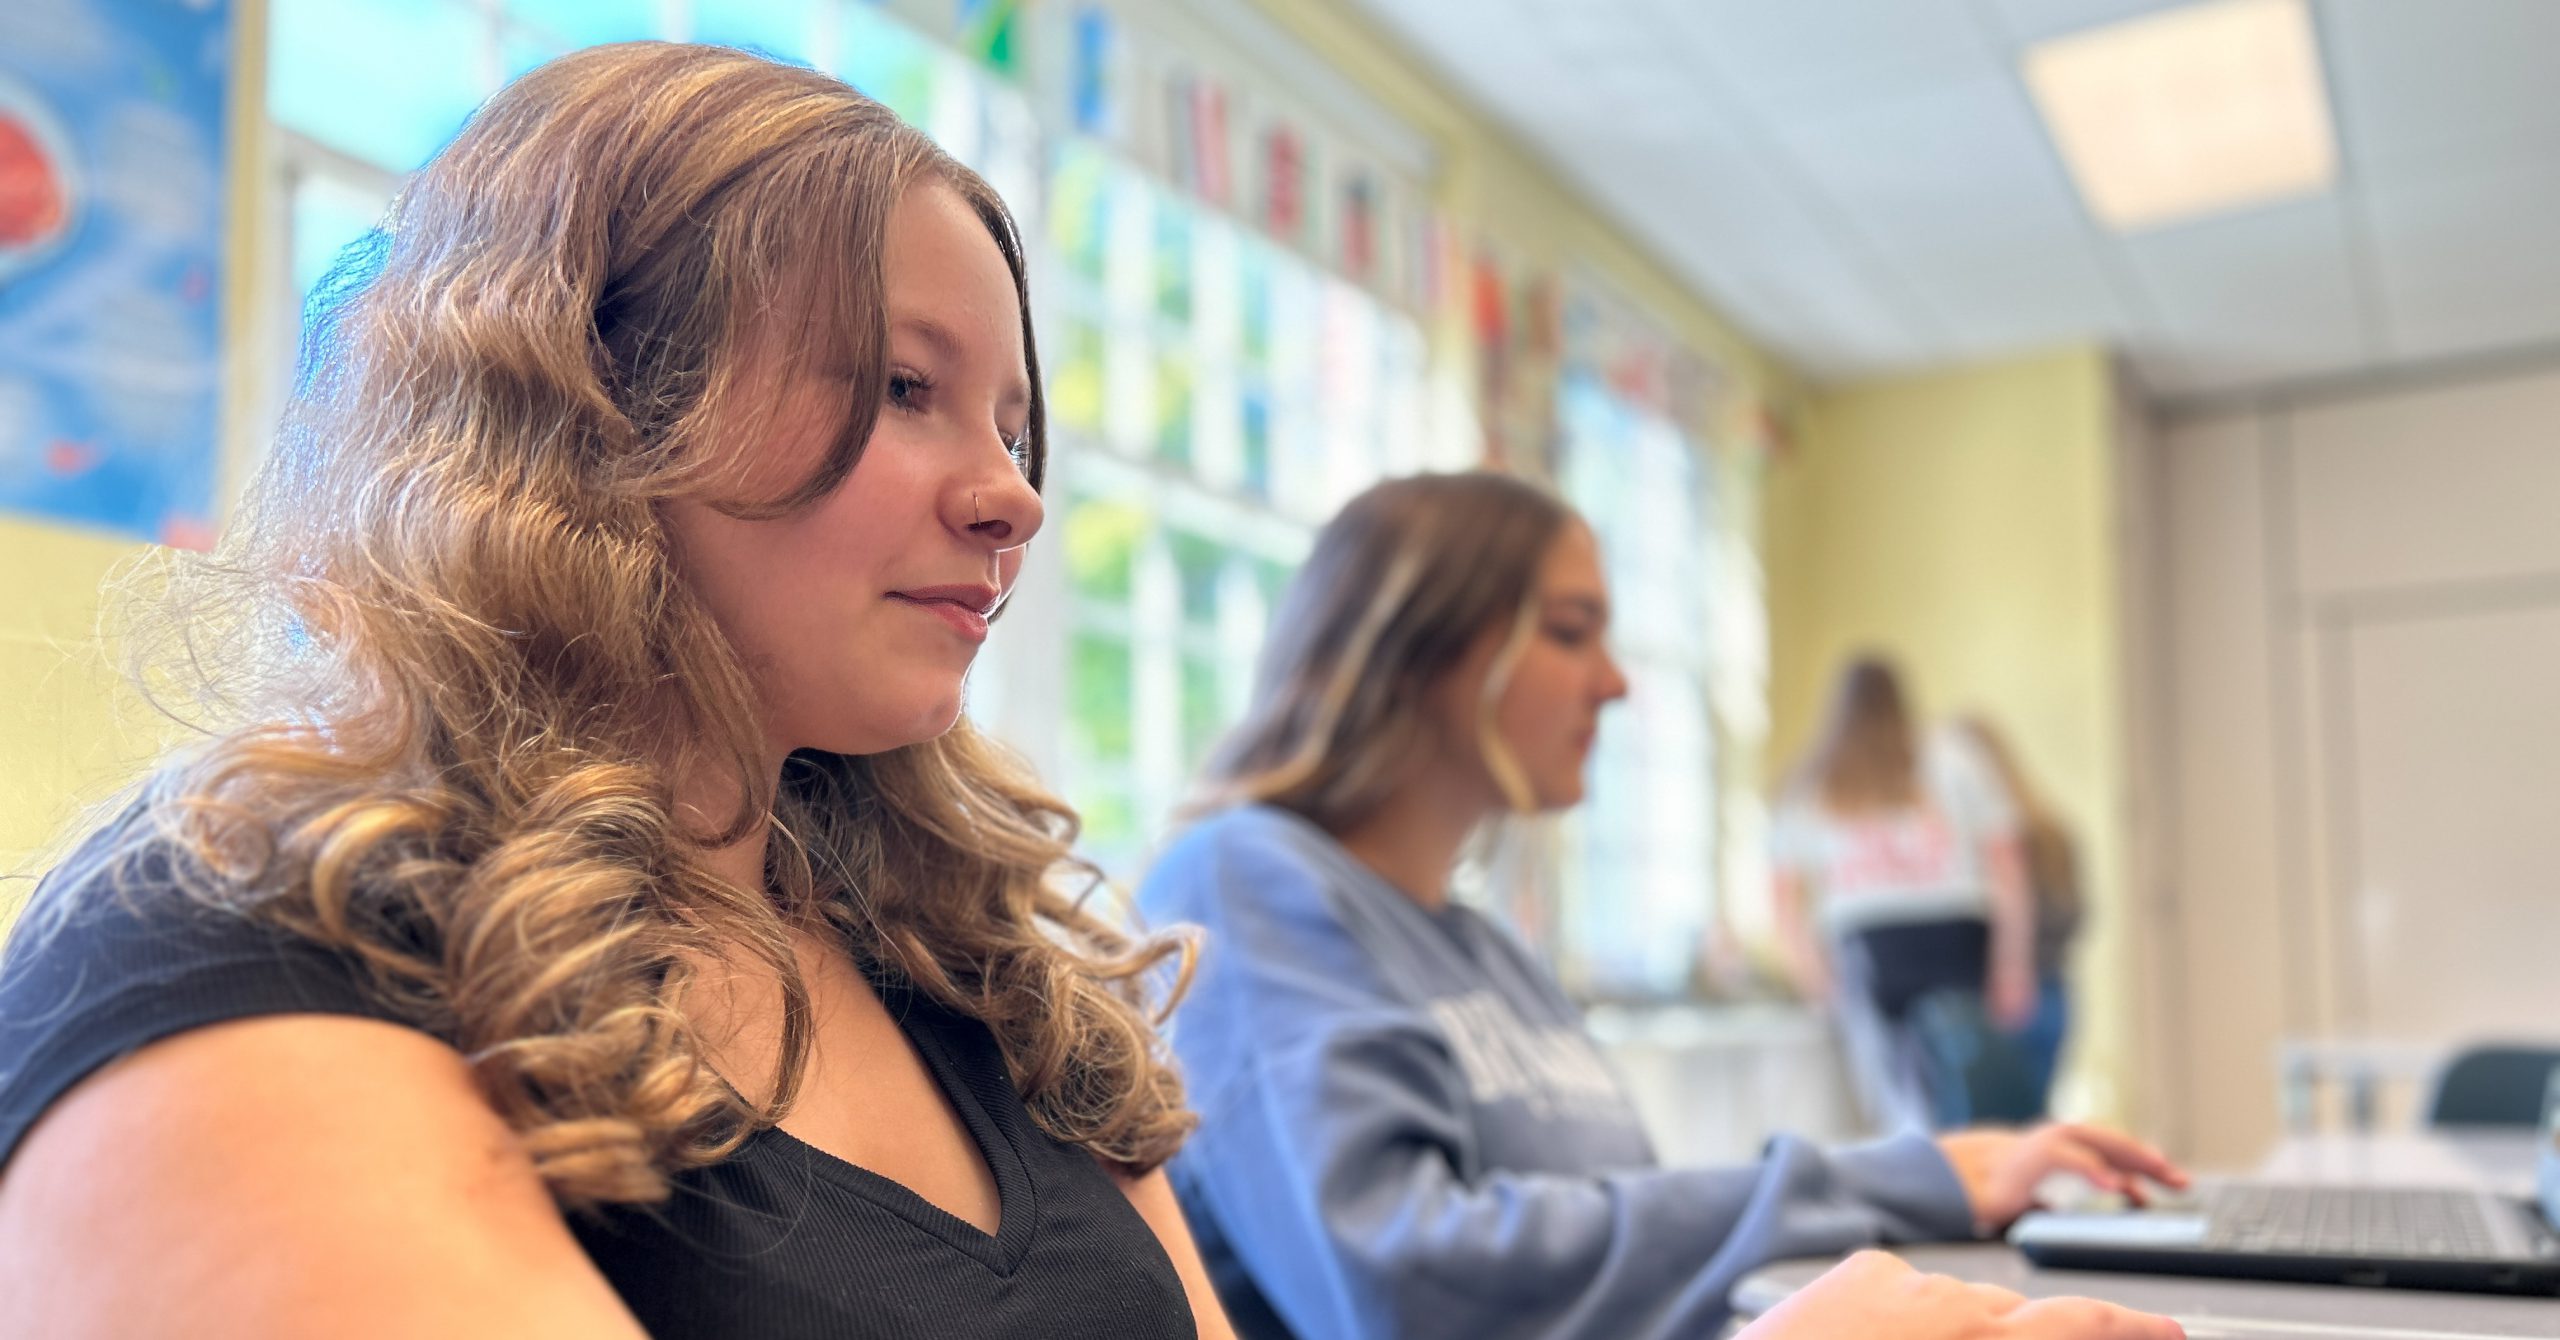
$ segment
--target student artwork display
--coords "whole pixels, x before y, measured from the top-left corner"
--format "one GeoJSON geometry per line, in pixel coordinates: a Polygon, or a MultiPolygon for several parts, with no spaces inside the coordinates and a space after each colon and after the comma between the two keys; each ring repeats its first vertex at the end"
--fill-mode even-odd
{"type": "Polygon", "coordinates": [[[1058,120],[1160,176],[1181,191],[1411,315],[1428,318],[1451,293],[1456,234],[1427,204],[1420,185],[1386,169],[1272,90],[1229,79],[1194,55],[1123,23],[1109,4],[1089,0],[1057,12],[1048,30],[1057,49],[1050,109],[1058,120]]]}
{"type": "MultiPolygon", "coordinates": [[[[1369,296],[1377,313],[1416,318],[1426,330],[1455,315],[1469,369],[1480,462],[1548,479],[1559,471],[1558,386],[1566,370],[1564,282],[1498,239],[1467,236],[1427,202],[1427,192],[1276,92],[1231,80],[1196,56],[1125,24],[1106,0],[1083,0],[1053,20],[1061,58],[1062,120],[1172,186],[1152,230],[1159,269],[1186,273],[1183,302],[1162,310],[1166,318],[1188,320],[1190,291],[1210,292],[1231,282],[1229,256],[1248,258],[1242,299],[1248,310],[1278,312],[1277,348],[1314,334],[1324,352],[1322,404],[1340,410],[1316,430],[1358,454],[1379,440],[1367,390],[1380,345],[1365,329],[1349,289],[1369,296]],[[1202,264],[1186,265],[1182,201],[1257,234],[1251,246],[1201,249],[1202,264]],[[1328,295],[1323,303],[1272,307],[1255,261],[1268,253],[1275,268],[1294,257],[1328,295]],[[1292,319],[1298,309],[1321,318],[1314,324],[1292,319]]],[[[1644,321],[1615,320],[1601,375],[1622,395],[1709,441],[1734,435],[1722,370],[1644,321]]],[[[1071,402],[1093,419],[1098,401],[1150,402],[1156,419],[1184,419],[1194,405],[1222,406],[1224,383],[1195,385],[1168,369],[1104,378],[1098,348],[1090,360],[1074,354],[1071,402]]],[[[1062,243],[1077,272],[1100,276],[1104,233],[1090,165],[1071,166],[1072,153],[1061,156],[1062,243]]],[[[1289,412],[1247,391],[1248,441],[1274,440],[1279,476],[1288,474],[1289,412]]],[[[1116,438],[1184,444],[1163,454],[1189,464],[1190,430],[1180,423],[1143,424],[1124,413],[1116,438]]],[[[1065,333],[1079,347],[1109,343],[1088,326],[1065,333]]],[[[1265,495],[1286,501],[1286,483],[1265,495]]]]}
{"type": "Polygon", "coordinates": [[[1021,0],[960,0],[956,13],[960,51],[1006,79],[1018,78],[1020,68],[1020,20],[1021,0]]]}
{"type": "Polygon", "coordinates": [[[1559,292],[1553,277],[1542,272],[1528,272],[1490,243],[1479,247],[1468,266],[1466,299],[1475,363],[1477,400],[1484,440],[1484,464],[1552,481],[1558,469],[1557,370],[1562,337],[1559,292]]]}
{"type": "Polygon", "coordinates": [[[0,509],[188,546],[207,544],[218,457],[218,352],[224,198],[223,117],[229,78],[231,12],[222,0],[181,4],[134,0],[10,0],[9,41],[0,47],[0,509]]]}
{"type": "Polygon", "coordinates": [[[1696,352],[1618,292],[1594,278],[1579,277],[1564,308],[1562,337],[1566,373],[1593,376],[1621,399],[1701,440],[1715,442],[1750,438],[1745,406],[1735,403],[1731,381],[1722,366],[1696,352]]]}
{"type": "Polygon", "coordinates": [[[1121,61],[1117,25],[1107,11],[1095,5],[1078,6],[1069,20],[1067,44],[1069,69],[1066,79],[1069,122],[1077,133],[1104,140],[1117,139],[1125,132],[1115,104],[1115,73],[1121,61]]]}

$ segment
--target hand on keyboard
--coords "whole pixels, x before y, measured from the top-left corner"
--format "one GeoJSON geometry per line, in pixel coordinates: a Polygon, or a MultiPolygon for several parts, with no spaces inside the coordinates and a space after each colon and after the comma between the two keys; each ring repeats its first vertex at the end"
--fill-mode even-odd
{"type": "Polygon", "coordinates": [[[1937,1141],[1963,1186],[1982,1233],[1997,1233],[2037,1204],[2037,1187],[2055,1173],[2076,1174],[2103,1191],[2125,1195],[2138,1205],[2147,1199],[2144,1178],[2180,1190],[2188,1185],[2188,1175],[2156,1149],[2123,1133],[2092,1125],[2054,1124],[2023,1132],[1989,1130],[1956,1132],[1937,1141]]]}

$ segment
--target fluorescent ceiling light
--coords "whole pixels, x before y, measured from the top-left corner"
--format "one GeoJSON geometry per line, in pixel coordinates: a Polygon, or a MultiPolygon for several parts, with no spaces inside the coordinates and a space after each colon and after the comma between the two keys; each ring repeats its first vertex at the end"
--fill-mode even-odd
{"type": "Polygon", "coordinates": [[[2337,158],[2311,20],[2304,0],[2211,0],[2035,45],[2023,56],[2023,75],[2085,201],[2098,220],[2121,232],[2321,190],[2333,180],[2337,158]]]}

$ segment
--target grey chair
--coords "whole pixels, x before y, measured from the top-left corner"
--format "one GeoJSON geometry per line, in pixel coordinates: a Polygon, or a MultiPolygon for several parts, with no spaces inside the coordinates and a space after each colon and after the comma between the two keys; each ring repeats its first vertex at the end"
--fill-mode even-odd
{"type": "Polygon", "coordinates": [[[2438,1075],[2428,1107],[2427,1122],[2432,1127],[2463,1126],[2533,1126],[2541,1120],[2546,1089],[2553,1071],[2560,1068],[2560,1047],[2500,1044],[2475,1046],[2457,1052],[2438,1075]]]}

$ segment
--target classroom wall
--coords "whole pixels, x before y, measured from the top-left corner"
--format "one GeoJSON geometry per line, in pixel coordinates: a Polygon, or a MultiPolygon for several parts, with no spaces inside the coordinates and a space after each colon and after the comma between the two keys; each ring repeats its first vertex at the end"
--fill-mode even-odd
{"type": "MultiPolygon", "coordinates": [[[[0,516],[0,573],[8,574],[0,604],[0,877],[25,873],[83,802],[109,792],[130,770],[137,733],[148,728],[137,713],[138,699],[122,690],[120,677],[94,637],[101,584],[118,565],[145,552],[146,545],[63,527],[0,516]]],[[[23,889],[0,882],[0,924],[4,924],[23,889]]]]}
{"type": "MultiPolygon", "coordinates": [[[[2560,362],[2544,361],[2283,395],[2172,416],[2159,440],[2165,590],[2148,635],[2168,646],[2163,764],[2175,805],[2164,826],[2158,1025],[2165,1132],[2209,1162],[2245,1166],[2278,1135],[2287,1116],[2277,1057],[2286,1040],[2325,1043],[2336,1062],[2372,1065],[2383,1081],[2384,1119],[2405,1118],[2426,1087],[2428,1053],[2476,1038],[2560,1039],[2560,900],[2551,895],[2560,854],[2560,713],[2552,710],[2560,650],[2560,362]]],[[[2338,1089],[2308,1089],[2303,1121],[2337,1120],[2338,1089]]]]}
{"type": "Polygon", "coordinates": [[[2079,962],[2081,1016],[2064,1102],[2078,1111],[2124,1118],[2130,1095],[2129,922],[2123,905],[2127,856],[2126,682],[2122,617],[2125,574],[2117,438],[2125,430],[2113,366],[2100,349],[2072,348],[1944,372],[1861,383],[1812,393],[1796,441],[1771,464],[1764,485],[1763,529],[1771,612],[1772,785],[1812,732],[1840,662],[1862,649],[1884,650],[1903,664],[1920,709],[1931,716],[1980,709],[2008,727],[2028,767],[2081,839],[2093,916],[2079,962]]]}

